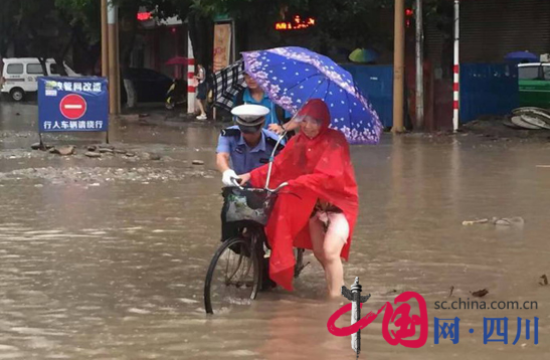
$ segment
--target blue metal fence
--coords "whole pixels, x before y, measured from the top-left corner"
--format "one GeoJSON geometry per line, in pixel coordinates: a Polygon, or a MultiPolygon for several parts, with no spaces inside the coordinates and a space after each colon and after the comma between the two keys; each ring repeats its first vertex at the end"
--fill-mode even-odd
{"type": "Polygon", "coordinates": [[[387,66],[369,66],[349,64],[345,64],[341,66],[351,73],[362,92],[367,98],[377,112],[381,121],[385,127],[391,127],[393,122],[393,69],[391,65],[387,66]]]}
{"type": "MultiPolygon", "coordinates": [[[[512,64],[461,64],[461,85],[460,118],[461,123],[466,123],[484,115],[506,115],[519,106],[518,73],[517,67],[512,64]]],[[[384,66],[369,66],[349,64],[344,64],[343,67],[352,74],[358,86],[372,104],[380,117],[381,121],[385,127],[391,127],[393,123],[393,70],[392,65],[384,66]]]]}
{"type": "Polygon", "coordinates": [[[483,115],[505,115],[515,108],[519,107],[518,71],[517,67],[512,64],[462,64],[460,70],[460,119],[461,123],[466,123],[473,120],[483,115]]]}

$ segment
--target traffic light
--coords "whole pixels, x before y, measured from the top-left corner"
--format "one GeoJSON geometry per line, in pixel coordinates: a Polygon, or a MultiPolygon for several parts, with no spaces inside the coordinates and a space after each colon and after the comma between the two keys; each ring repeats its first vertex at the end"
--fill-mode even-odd
{"type": "Polygon", "coordinates": [[[411,9],[406,9],[405,14],[406,27],[409,28],[411,23],[411,20],[414,16],[414,11],[411,9]]]}

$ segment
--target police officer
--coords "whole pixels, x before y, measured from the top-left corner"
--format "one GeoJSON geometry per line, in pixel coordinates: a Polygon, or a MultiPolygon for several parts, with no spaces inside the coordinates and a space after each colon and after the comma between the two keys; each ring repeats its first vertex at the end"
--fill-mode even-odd
{"type": "MultiPolygon", "coordinates": [[[[233,186],[232,178],[238,178],[237,174],[245,174],[258,167],[269,162],[269,159],[278,140],[278,136],[269,130],[264,129],[265,117],[269,114],[270,110],[264,106],[247,104],[233,108],[232,113],[235,118],[236,125],[228,128],[222,131],[218,141],[217,154],[217,165],[219,170],[223,175],[222,181],[225,186],[233,186]]],[[[284,147],[280,143],[278,152],[284,147]]]]}

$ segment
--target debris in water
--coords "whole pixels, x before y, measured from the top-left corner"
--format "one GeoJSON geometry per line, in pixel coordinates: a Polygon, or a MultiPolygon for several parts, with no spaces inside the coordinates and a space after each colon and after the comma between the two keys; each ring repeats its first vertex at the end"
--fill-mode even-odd
{"type": "Polygon", "coordinates": [[[519,217],[501,218],[494,217],[490,219],[484,218],[485,219],[470,220],[466,220],[462,222],[462,226],[469,226],[479,224],[485,224],[490,222],[495,225],[500,226],[523,226],[525,222],[523,218],[519,217]]]}
{"type": "Polygon", "coordinates": [[[489,293],[487,289],[484,289],[471,293],[474,297],[481,297],[479,298],[483,297],[489,293]]]}
{"type": "Polygon", "coordinates": [[[451,286],[450,291],[449,297],[451,297],[453,293],[454,289],[454,286],[451,286]]]}
{"type": "Polygon", "coordinates": [[[57,154],[64,156],[66,156],[74,154],[75,148],[75,146],[71,146],[64,146],[57,148],[51,148],[53,149],[49,151],[52,153],[57,154]]]}
{"type": "Polygon", "coordinates": [[[186,304],[193,304],[198,303],[198,301],[193,299],[181,298],[179,298],[178,301],[179,301],[186,304]]]}
{"type": "Polygon", "coordinates": [[[90,146],[89,147],[88,145],[87,150],[92,152],[97,150],[97,146],[93,145],[90,146]]]}
{"type": "Polygon", "coordinates": [[[539,284],[543,286],[547,286],[549,284],[547,275],[545,274],[544,274],[541,276],[542,282],[539,282],[539,284]]]}
{"type": "Polygon", "coordinates": [[[157,154],[144,152],[145,153],[141,153],[140,156],[143,160],[152,160],[156,161],[161,160],[161,156],[157,154]]]}
{"type": "Polygon", "coordinates": [[[145,314],[150,314],[151,312],[147,310],[136,308],[130,308],[128,311],[128,312],[138,314],[147,315],[145,314]]]}
{"type": "Polygon", "coordinates": [[[193,160],[192,164],[195,165],[204,165],[204,161],[198,160],[193,160]]]}
{"type": "Polygon", "coordinates": [[[111,155],[114,151],[113,149],[107,148],[99,148],[99,152],[102,153],[111,153],[111,155]]]}
{"type": "Polygon", "coordinates": [[[495,225],[500,226],[522,226],[526,223],[522,217],[513,217],[511,218],[503,218],[497,219],[499,218],[493,218],[492,221],[495,225]]]}
{"type": "Polygon", "coordinates": [[[489,221],[489,219],[479,219],[477,220],[471,220],[463,221],[462,224],[464,226],[468,226],[477,224],[481,224],[488,223],[489,221]]]}
{"type": "Polygon", "coordinates": [[[100,158],[101,156],[101,154],[96,152],[88,151],[90,152],[86,152],[84,155],[90,158],[100,158]]]}

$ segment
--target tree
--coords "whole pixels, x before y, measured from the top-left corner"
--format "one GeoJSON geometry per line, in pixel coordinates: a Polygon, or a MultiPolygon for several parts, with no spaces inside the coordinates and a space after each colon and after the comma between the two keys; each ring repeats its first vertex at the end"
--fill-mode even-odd
{"type": "Polygon", "coordinates": [[[95,67],[99,60],[100,56],[101,23],[100,4],[100,0],[55,0],[55,6],[66,14],[70,14],[70,21],[74,38],[73,45],[73,50],[74,54],[79,60],[75,59],[75,67],[85,73],[94,73],[95,67]]]}
{"type": "Polygon", "coordinates": [[[20,4],[15,0],[4,0],[2,3],[2,11],[0,11],[0,58],[7,56],[8,49],[13,42],[16,31],[15,31],[18,26],[18,19],[16,15],[19,13],[20,4]]]}
{"type": "Polygon", "coordinates": [[[454,5],[452,1],[438,0],[426,0],[426,24],[432,24],[432,26],[440,32],[443,38],[443,45],[439,60],[443,70],[443,75],[446,77],[452,77],[453,71],[453,66],[454,18],[454,5]]]}
{"type": "Polygon", "coordinates": [[[247,34],[256,33],[265,38],[267,43],[274,46],[291,45],[298,40],[298,36],[282,35],[274,30],[274,22],[280,20],[291,20],[295,14],[316,18],[316,27],[300,32],[305,34],[303,41],[309,47],[322,53],[327,53],[329,48],[345,46],[350,48],[371,46],[375,44],[383,46],[391,45],[392,27],[382,26],[379,14],[385,9],[391,9],[394,0],[195,0],[194,8],[199,9],[202,14],[211,17],[218,14],[227,14],[238,21],[244,27],[237,33],[246,35],[240,38],[241,42],[246,44],[243,48],[247,49],[247,34]]]}
{"type": "MultiPolygon", "coordinates": [[[[62,64],[64,59],[74,43],[77,31],[73,17],[61,7],[56,7],[56,0],[3,0],[2,5],[2,11],[0,11],[0,56],[7,57],[7,51],[12,44],[15,48],[16,56],[36,56],[42,65],[43,73],[47,74],[45,63],[46,58],[54,58],[58,64],[62,64]]],[[[64,66],[58,66],[59,74],[66,75],[64,66]]]]}
{"type": "Polygon", "coordinates": [[[25,44],[26,53],[38,57],[43,69],[44,75],[47,75],[45,64],[46,58],[54,58],[58,66],[58,70],[61,75],[66,75],[65,69],[62,65],[65,57],[70,48],[73,41],[73,32],[69,17],[62,10],[55,8],[55,0],[28,0],[20,2],[19,12],[16,16],[18,24],[16,37],[18,37],[20,43],[25,44]]]}

